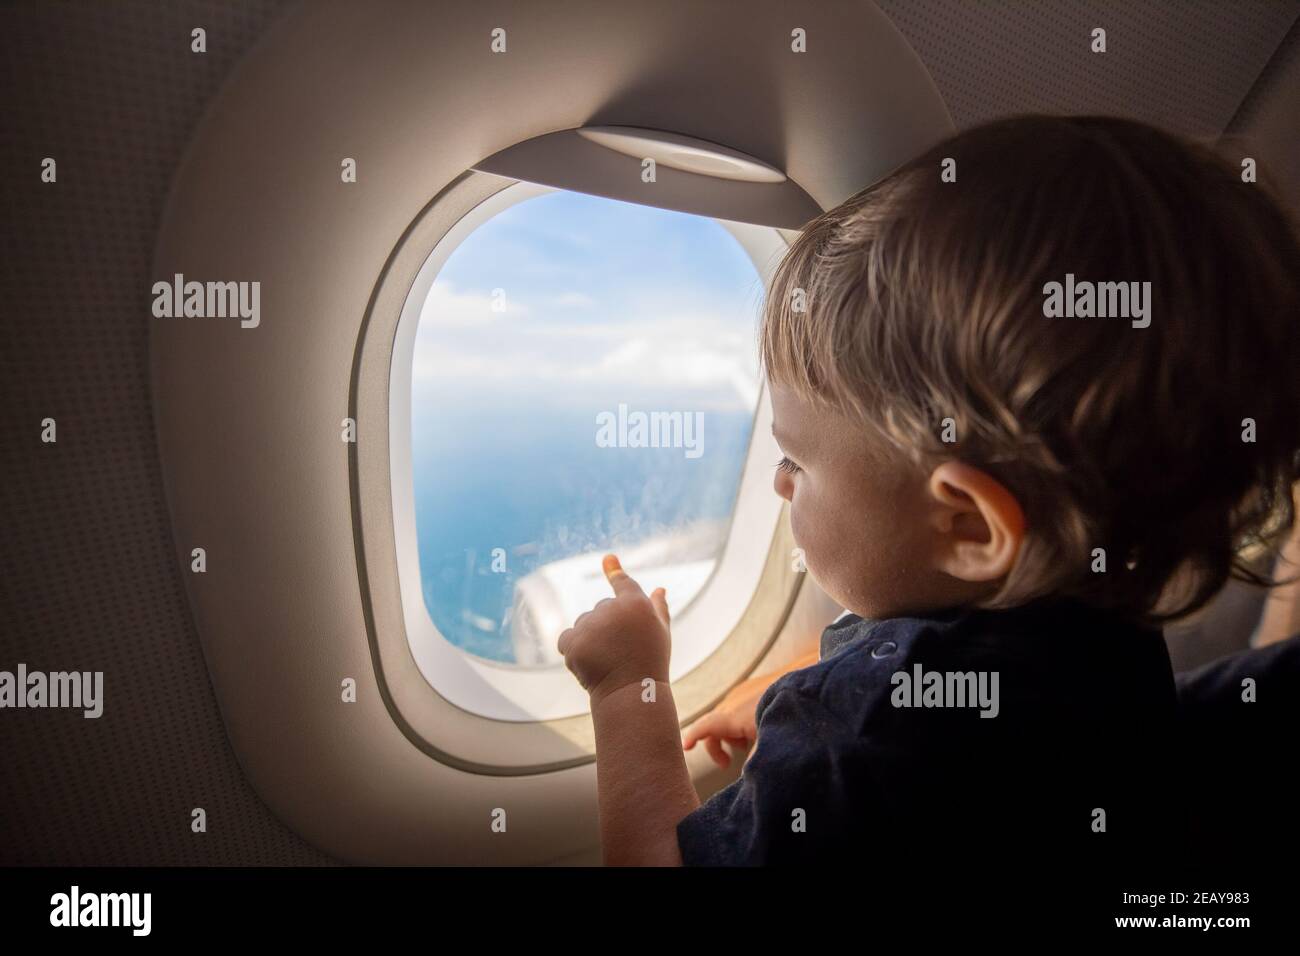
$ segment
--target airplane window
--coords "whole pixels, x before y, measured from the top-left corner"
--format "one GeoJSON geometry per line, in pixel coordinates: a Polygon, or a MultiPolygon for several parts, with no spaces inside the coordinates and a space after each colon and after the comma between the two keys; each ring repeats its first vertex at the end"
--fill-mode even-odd
{"type": "Polygon", "coordinates": [[[763,285],[750,257],[729,231],[713,219],[555,189],[511,205],[465,236],[440,269],[420,312],[411,379],[411,449],[420,583],[427,615],[445,639],[464,651],[490,661],[527,667],[548,666],[562,659],[553,646],[560,631],[609,592],[599,567],[600,554],[613,550],[646,587],[665,586],[675,615],[700,593],[713,571],[727,536],[760,396],[754,329],[763,285]]]}

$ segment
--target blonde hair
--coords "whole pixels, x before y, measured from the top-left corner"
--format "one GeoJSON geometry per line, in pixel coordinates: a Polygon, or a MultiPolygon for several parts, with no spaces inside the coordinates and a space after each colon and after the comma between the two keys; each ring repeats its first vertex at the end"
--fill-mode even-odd
{"type": "Polygon", "coordinates": [[[1241,558],[1244,547],[1272,545],[1296,520],[1290,489],[1300,475],[1300,246],[1293,226],[1263,183],[1248,183],[1214,151],[1137,122],[1110,118],[1026,116],[996,122],[959,134],[810,222],[778,265],[763,308],[759,350],[768,377],[859,420],[919,469],[953,457],[988,471],[1014,494],[1027,514],[1026,536],[1014,569],[985,607],[1013,606],[1050,595],[1071,595],[1154,623],[1199,609],[1231,577],[1272,585],[1241,558]],[[1043,286],[1069,273],[1081,282],[1151,281],[1151,325],[1137,329],[1123,318],[1048,318],[1043,286]],[[1105,549],[1108,573],[1092,572],[1094,548],[1105,549]],[[945,159],[955,160],[956,183],[940,178],[945,159]],[[1254,421],[1254,442],[1242,441],[1246,418],[1254,421]],[[946,419],[957,441],[942,441],[946,419]]]}

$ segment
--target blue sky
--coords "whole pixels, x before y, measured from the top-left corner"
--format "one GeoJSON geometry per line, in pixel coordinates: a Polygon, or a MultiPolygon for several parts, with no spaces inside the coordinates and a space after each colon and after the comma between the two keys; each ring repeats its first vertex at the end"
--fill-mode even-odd
{"type": "Polygon", "coordinates": [[[727,231],[710,219],[560,190],[529,199],[506,209],[473,232],[449,258],[428,297],[416,341],[413,382],[416,395],[448,390],[482,405],[531,397],[606,409],[622,401],[665,409],[752,411],[759,393],[754,335],[763,287],[749,259],[727,231]],[[491,311],[492,289],[505,289],[506,311],[491,311]]]}

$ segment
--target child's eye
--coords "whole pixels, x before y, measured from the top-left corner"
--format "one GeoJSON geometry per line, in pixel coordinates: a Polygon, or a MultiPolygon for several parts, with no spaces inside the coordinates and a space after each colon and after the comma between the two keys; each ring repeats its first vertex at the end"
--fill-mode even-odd
{"type": "Polygon", "coordinates": [[[797,473],[800,469],[799,466],[788,458],[783,456],[776,465],[779,470],[789,474],[797,473]]]}

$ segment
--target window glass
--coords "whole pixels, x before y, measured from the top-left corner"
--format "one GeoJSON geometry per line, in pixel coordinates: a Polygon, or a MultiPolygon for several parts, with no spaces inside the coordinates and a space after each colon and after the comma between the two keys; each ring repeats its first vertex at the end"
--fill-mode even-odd
{"type": "Polygon", "coordinates": [[[598,567],[600,554],[614,550],[646,587],[665,586],[675,613],[702,589],[719,557],[737,492],[759,393],[755,323],[763,286],[750,258],[727,230],[712,219],[570,192],[554,191],[519,202],[483,223],[454,250],[438,275],[422,308],[412,368],[412,463],[420,574],[425,608],[440,634],[464,651],[498,662],[538,667],[560,661],[554,641],[576,616],[610,593],[598,567]]]}

